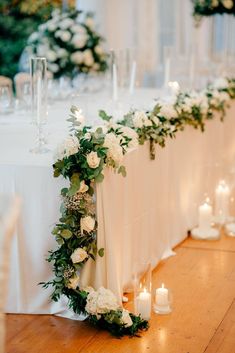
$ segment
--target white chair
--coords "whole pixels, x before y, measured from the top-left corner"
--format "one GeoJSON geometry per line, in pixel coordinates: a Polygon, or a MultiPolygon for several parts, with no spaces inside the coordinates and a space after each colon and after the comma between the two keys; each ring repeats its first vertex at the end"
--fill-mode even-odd
{"type": "Polygon", "coordinates": [[[12,198],[2,195],[0,195],[0,353],[4,353],[5,341],[5,319],[4,308],[6,300],[8,283],[9,269],[10,258],[11,242],[18,221],[21,203],[19,197],[16,196],[12,198]]]}

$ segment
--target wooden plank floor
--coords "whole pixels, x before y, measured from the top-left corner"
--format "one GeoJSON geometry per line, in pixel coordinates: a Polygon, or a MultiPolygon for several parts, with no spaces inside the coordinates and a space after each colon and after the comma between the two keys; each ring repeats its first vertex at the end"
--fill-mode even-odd
{"type": "MultiPolygon", "coordinates": [[[[58,353],[62,352],[73,353],[176,353],[235,353],[235,239],[224,236],[219,241],[198,241],[187,239],[175,249],[177,255],[161,262],[153,274],[153,287],[157,287],[163,282],[172,290],[173,298],[173,310],[170,315],[160,316],[153,313],[150,323],[150,329],[139,338],[132,338],[126,337],[120,340],[112,337],[107,333],[98,330],[83,322],[77,322],[52,316],[12,315],[7,315],[7,353],[58,353]]],[[[133,304],[130,300],[127,306],[130,310],[133,304]]]]}

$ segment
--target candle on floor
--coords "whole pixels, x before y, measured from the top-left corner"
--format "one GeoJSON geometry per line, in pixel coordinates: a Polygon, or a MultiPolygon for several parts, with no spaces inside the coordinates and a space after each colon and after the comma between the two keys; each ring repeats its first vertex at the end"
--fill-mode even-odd
{"type": "Polygon", "coordinates": [[[154,311],[158,314],[167,314],[171,312],[170,302],[169,297],[169,290],[166,288],[165,287],[163,283],[161,287],[156,289],[155,301],[154,306],[154,311]]]}
{"type": "Polygon", "coordinates": [[[226,221],[228,217],[229,213],[229,197],[230,191],[228,186],[223,179],[222,181],[220,181],[215,191],[215,211],[216,221],[221,224],[224,224],[226,221]]]}
{"type": "Polygon", "coordinates": [[[162,284],[161,288],[156,289],[156,296],[155,300],[157,305],[162,306],[168,306],[169,304],[168,294],[168,289],[164,287],[164,284],[162,284]]]}
{"type": "Polygon", "coordinates": [[[143,288],[145,289],[141,292],[139,294],[136,298],[136,306],[137,314],[140,314],[143,319],[148,320],[150,319],[151,313],[151,293],[147,292],[146,288],[143,288]]]}
{"type": "Polygon", "coordinates": [[[207,198],[207,200],[203,205],[199,206],[199,228],[200,230],[205,232],[211,228],[212,216],[212,208],[208,203],[209,200],[207,198]]]}

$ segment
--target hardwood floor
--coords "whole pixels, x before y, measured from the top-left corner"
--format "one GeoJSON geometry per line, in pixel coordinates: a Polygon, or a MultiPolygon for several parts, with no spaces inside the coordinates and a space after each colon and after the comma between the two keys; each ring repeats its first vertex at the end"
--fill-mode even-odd
{"type": "MultiPolygon", "coordinates": [[[[112,337],[106,332],[100,331],[83,322],[78,322],[56,317],[44,315],[7,315],[7,353],[58,353],[62,352],[75,353],[201,353],[235,353],[235,239],[224,236],[219,241],[196,241],[188,238],[175,249],[177,255],[161,262],[153,274],[153,285],[155,289],[163,282],[171,289],[173,296],[173,310],[171,314],[164,316],[160,316],[153,313],[151,318],[149,330],[143,334],[141,338],[132,338],[126,337],[120,340],[112,337]]],[[[132,309],[132,300],[126,306],[132,309]]]]}

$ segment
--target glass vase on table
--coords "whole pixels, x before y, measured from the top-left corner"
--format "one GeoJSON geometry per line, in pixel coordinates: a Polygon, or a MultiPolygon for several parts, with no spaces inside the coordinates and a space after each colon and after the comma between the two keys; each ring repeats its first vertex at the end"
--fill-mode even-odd
{"type": "Polygon", "coordinates": [[[34,148],[30,149],[30,152],[40,154],[49,152],[49,150],[46,146],[47,143],[44,134],[44,127],[47,121],[47,75],[46,77],[47,67],[46,58],[40,57],[34,57],[30,59],[31,88],[31,97],[32,119],[32,124],[37,127],[37,135],[36,144],[34,148]]]}

